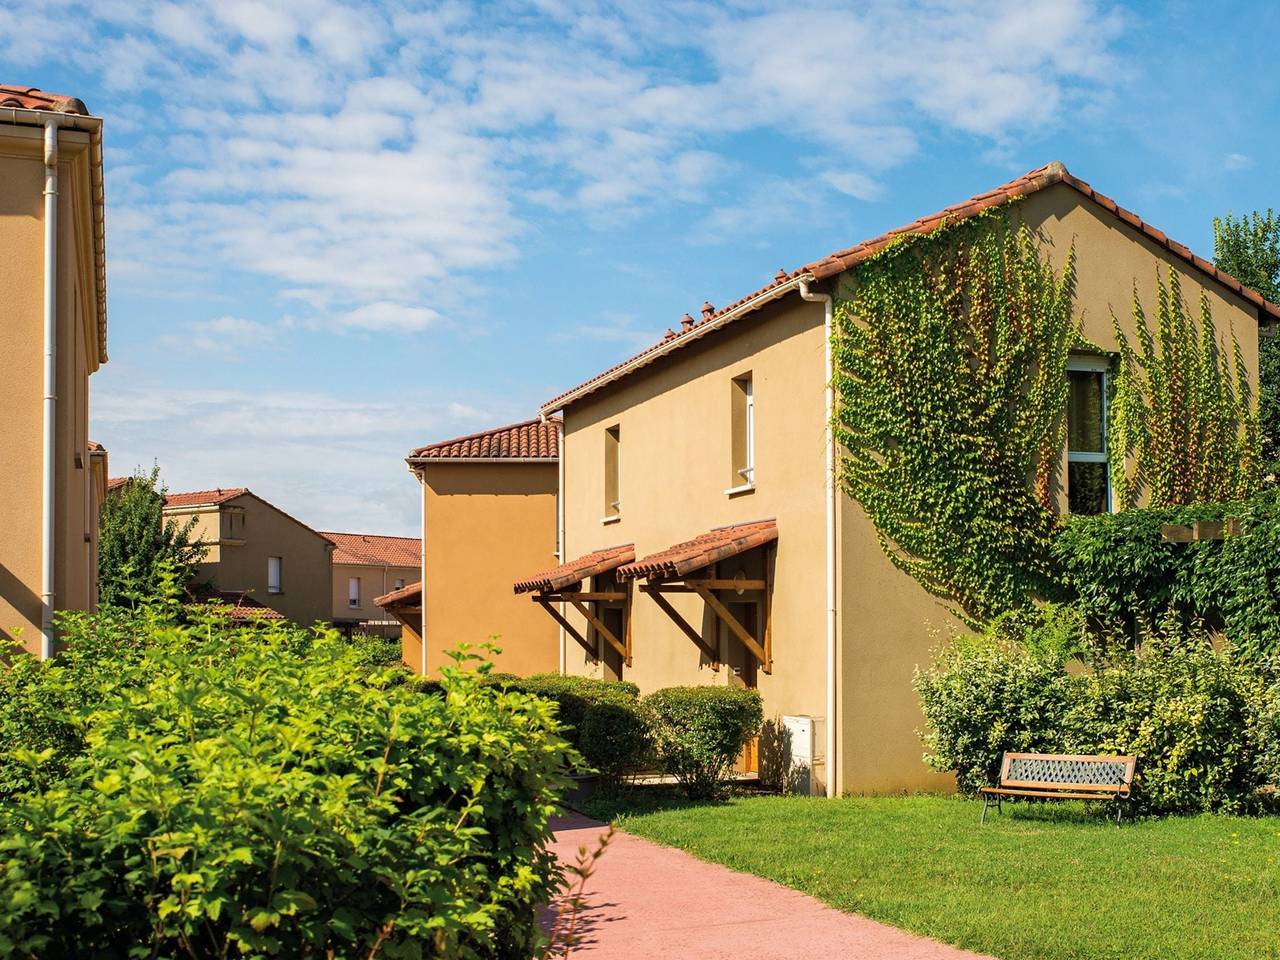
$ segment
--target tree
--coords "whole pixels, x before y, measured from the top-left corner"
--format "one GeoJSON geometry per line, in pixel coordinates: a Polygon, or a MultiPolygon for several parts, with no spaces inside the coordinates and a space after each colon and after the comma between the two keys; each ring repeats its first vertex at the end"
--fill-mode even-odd
{"type": "Polygon", "coordinates": [[[193,516],[184,525],[163,516],[166,489],[159,481],[159,467],[153,467],[149,473],[138,472],[109,495],[101,510],[99,545],[99,601],[103,606],[133,607],[140,598],[157,595],[161,588],[161,571],[172,570],[179,588],[185,588],[196,575],[203,552],[203,543],[190,539],[197,519],[193,516]]]}
{"type": "MultiPolygon", "coordinates": [[[[1272,303],[1280,303],[1280,216],[1269,208],[1265,214],[1258,211],[1238,218],[1230,213],[1213,221],[1215,265],[1255,290],[1272,303]]],[[[1272,331],[1264,330],[1259,343],[1259,411],[1264,469],[1273,474],[1280,472],[1280,339],[1272,331]]]]}

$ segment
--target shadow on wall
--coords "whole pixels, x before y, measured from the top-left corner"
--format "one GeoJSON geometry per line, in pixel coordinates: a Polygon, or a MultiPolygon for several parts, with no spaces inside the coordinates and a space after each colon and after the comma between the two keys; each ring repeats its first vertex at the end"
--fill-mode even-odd
{"type": "Polygon", "coordinates": [[[807,793],[809,789],[809,772],[805,767],[794,762],[790,735],[780,719],[767,720],[762,726],[759,741],[759,776],[761,785],[787,793],[807,793]]]}
{"type": "MultiPolygon", "coordinates": [[[[0,602],[8,605],[15,611],[28,611],[38,624],[42,603],[40,596],[33,593],[26,585],[4,565],[0,563],[0,602]]],[[[0,624],[0,658],[6,659],[14,646],[22,646],[20,635],[21,629],[15,624],[0,624]]]]}

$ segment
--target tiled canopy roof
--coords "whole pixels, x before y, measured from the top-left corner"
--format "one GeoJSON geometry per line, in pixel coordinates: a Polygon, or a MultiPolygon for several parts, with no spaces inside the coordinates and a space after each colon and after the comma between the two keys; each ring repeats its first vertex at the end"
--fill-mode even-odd
{"type": "Polygon", "coordinates": [[[418,581],[374,599],[375,605],[385,608],[403,605],[413,606],[421,603],[422,583],[418,581]]]}
{"type": "Polygon", "coordinates": [[[133,478],[130,477],[116,477],[108,479],[107,488],[108,491],[113,491],[123,486],[127,482],[133,478]]]}
{"type": "Polygon", "coordinates": [[[558,458],[558,420],[553,418],[546,421],[535,419],[430,444],[413,450],[408,458],[410,462],[426,460],[554,460],[558,458]]]}
{"type": "Polygon", "coordinates": [[[624,579],[641,578],[656,580],[679,578],[721,560],[727,559],[777,539],[777,528],[774,520],[770,519],[714,529],[689,541],[678,544],[619,568],[616,575],[624,579]]]}
{"type": "Polygon", "coordinates": [[[281,620],[285,619],[281,613],[263,604],[243,591],[229,591],[204,588],[196,588],[189,591],[192,601],[207,606],[234,622],[250,622],[262,620],[281,620]]]}
{"type": "Polygon", "coordinates": [[[542,413],[552,413],[675,350],[685,346],[719,326],[750,313],[771,300],[794,291],[802,279],[817,281],[832,277],[877,254],[901,236],[927,234],[948,223],[954,223],[1060,183],[1069,186],[1180,259],[1243,298],[1271,320],[1280,319],[1280,306],[1266,301],[1261,295],[1193,252],[1073,175],[1057,160],[998,187],[849,248],[843,249],[793,271],[780,270],[767,285],[719,310],[705,303],[699,321],[686,317],[678,334],[669,330],[661,341],[543,404],[542,413]]]}
{"type": "Polygon", "coordinates": [[[595,551],[515,583],[514,590],[517,594],[535,591],[544,592],[560,590],[589,578],[615,569],[635,560],[634,544],[625,544],[595,551]]]}
{"type": "Polygon", "coordinates": [[[421,561],[421,540],[417,538],[379,535],[318,531],[325,537],[335,543],[336,547],[332,555],[332,563],[337,564],[386,565],[417,567],[421,561]]]}
{"type": "Polygon", "coordinates": [[[24,109],[41,110],[73,114],[88,115],[89,111],[83,101],[76,97],[40,90],[36,88],[7,84],[0,84],[0,107],[16,107],[24,109]]]}
{"type": "Polygon", "coordinates": [[[218,488],[213,490],[173,493],[166,494],[165,508],[181,508],[219,505],[229,500],[249,492],[247,488],[218,488]]]}

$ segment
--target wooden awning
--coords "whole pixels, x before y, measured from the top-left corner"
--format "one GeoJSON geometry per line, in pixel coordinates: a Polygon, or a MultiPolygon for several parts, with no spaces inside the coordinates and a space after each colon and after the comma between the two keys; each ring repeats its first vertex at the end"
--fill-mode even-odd
{"type": "Polygon", "coordinates": [[[777,541],[776,521],[770,519],[714,529],[693,539],[673,546],[618,569],[617,574],[620,580],[644,579],[640,590],[650,596],[669,618],[710,660],[713,669],[719,669],[719,654],[667,599],[666,594],[697,593],[726,627],[760,663],[765,673],[772,673],[771,612],[772,593],[768,562],[763,579],[721,578],[706,574],[716,563],[777,541]],[[761,591],[763,599],[763,635],[757,638],[736,618],[716,593],[721,590],[761,591]]]}
{"type": "Polygon", "coordinates": [[[635,559],[634,544],[625,544],[601,549],[514,583],[514,593],[539,592],[543,593],[561,590],[579,583],[588,578],[612,571],[635,559]]]}
{"type": "Polygon", "coordinates": [[[394,607],[421,606],[422,585],[420,581],[378,597],[374,599],[374,604],[385,609],[394,607]]]}

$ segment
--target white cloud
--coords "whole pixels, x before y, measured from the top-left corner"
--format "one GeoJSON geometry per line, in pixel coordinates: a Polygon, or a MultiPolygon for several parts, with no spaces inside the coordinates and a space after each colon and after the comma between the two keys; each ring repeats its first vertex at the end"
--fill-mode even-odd
{"type": "Polygon", "coordinates": [[[437,312],[428,308],[416,307],[383,301],[364,305],[335,318],[335,322],[342,328],[375,331],[409,332],[425,329],[440,319],[437,312]]]}
{"type": "Polygon", "coordinates": [[[185,337],[167,337],[166,342],[177,344],[184,343],[198,350],[230,354],[237,354],[249,349],[260,349],[271,344],[276,339],[277,329],[270,325],[236,316],[226,315],[214,319],[188,324],[185,337]]]}
{"type": "Polygon", "coordinates": [[[1239,153],[1228,153],[1223,159],[1223,169],[1227,171],[1238,171],[1251,168],[1254,164],[1253,157],[1239,153]]]}
{"type": "Polygon", "coordinates": [[[868,201],[879,199],[883,194],[883,186],[867,175],[854,171],[827,170],[821,174],[821,179],[839,192],[857,199],[868,201]]]}

